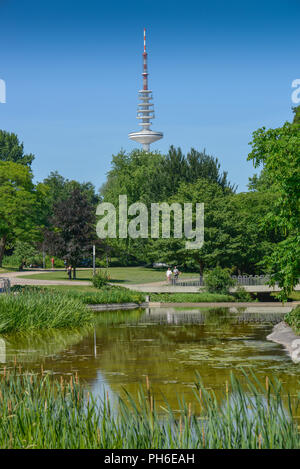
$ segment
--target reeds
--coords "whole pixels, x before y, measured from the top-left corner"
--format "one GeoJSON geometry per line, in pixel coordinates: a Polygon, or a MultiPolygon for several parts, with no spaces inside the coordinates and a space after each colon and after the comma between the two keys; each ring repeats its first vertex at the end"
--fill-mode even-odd
{"type": "MultiPolygon", "coordinates": [[[[39,374],[24,373],[17,364],[10,370],[4,368],[0,381],[0,448],[52,448],[155,449],[208,448],[262,448],[300,448],[300,437],[293,414],[296,410],[288,397],[286,409],[283,402],[280,382],[272,383],[269,379],[263,384],[256,380],[255,376],[246,376],[244,386],[232,376],[231,382],[224,385],[224,400],[218,401],[213,392],[206,390],[198,376],[195,388],[195,397],[193,402],[186,403],[183,398],[179,399],[180,410],[174,412],[166,401],[163,406],[157,405],[148,377],[146,380],[146,387],[141,386],[136,399],[128,393],[113,406],[106,392],[101,401],[97,400],[81,386],[76,375],[57,381],[43,371],[39,374]]],[[[299,404],[299,396],[295,405],[299,404]]]]}
{"type": "Polygon", "coordinates": [[[79,327],[85,325],[94,321],[94,315],[80,300],[64,294],[44,290],[40,291],[27,291],[2,295],[0,297],[0,333],[27,331],[35,329],[58,328],[79,327]]]}
{"type": "Polygon", "coordinates": [[[31,286],[16,286],[12,287],[12,292],[35,293],[48,292],[48,293],[65,295],[67,297],[75,299],[85,304],[94,304],[129,303],[127,302],[140,304],[145,301],[145,296],[143,293],[127,289],[123,287],[110,285],[107,285],[102,287],[99,291],[76,291],[74,287],[60,292],[54,287],[50,288],[31,286]]]}
{"type": "Polygon", "coordinates": [[[135,303],[140,304],[145,301],[145,295],[142,293],[130,290],[126,288],[117,286],[105,286],[98,292],[80,292],[70,291],[66,292],[67,295],[81,300],[85,304],[110,304],[115,303],[119,304],[124,303],[135,303]]]}

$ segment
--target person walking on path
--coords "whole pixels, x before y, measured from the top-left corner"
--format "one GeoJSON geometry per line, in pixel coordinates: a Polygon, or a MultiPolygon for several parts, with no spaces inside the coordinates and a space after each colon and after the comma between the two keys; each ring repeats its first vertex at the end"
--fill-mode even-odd
{"type": "Polygon", "coordinates": [[[54,269],[54,257],[51,258],[52,269],[54,269]]]}
{"type": "Polygon", "coordinates": [[[69,265],[67,271],[69,278],[70,281],[72,278],[72,269],[71,265],[69,265]]]}
{"type": "Polygon", "coordinates": [[[177,281],[180,274],[180,272],[177,268],[177,266],[175,266],[173,272],[175,284],[176,282],[177,281]]]}
{"type": "Polygon", "coordinates": [[[169,268],[171,267],[169,267],[166,273],[167,281],[169,283],[171,283],[172,277],[172,270],[169,268]]]}

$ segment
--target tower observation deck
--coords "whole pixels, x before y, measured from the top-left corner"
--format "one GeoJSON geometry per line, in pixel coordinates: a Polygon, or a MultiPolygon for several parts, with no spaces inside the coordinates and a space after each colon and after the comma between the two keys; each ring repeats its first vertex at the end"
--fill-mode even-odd
{"type": "Polygon", "coordinates": [[[144,41],[143,64],[143,89],[138,92],[138,97],[140,101],[138,105],[137,114],[137,119],[140,121],[139,124],[142,128],[140,131],[134,132],[129,133],[128,136],[130,139],[142,144],[145,151],[150,151],[150,144],[162,138],[163,138],[163,133],[151,130],[150,125],[152,124],[151,119],[155,118],[153,103],[151,100],[153,100],[152,91],[148,89],[148,68],[147,63],[146,40],[146,31],[144,28],[144,41]]]}

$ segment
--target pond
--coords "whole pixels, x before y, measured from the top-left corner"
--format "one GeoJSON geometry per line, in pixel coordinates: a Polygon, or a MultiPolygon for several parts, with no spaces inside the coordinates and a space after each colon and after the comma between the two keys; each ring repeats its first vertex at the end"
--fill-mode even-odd
{"type": "Polygon", "coordinates": [[[263,382],[266,376],[281,379],[285,389],[294,397],[299,391],[300,364],[294,364],[282,346],[266,340],[266,336],[271,333],[273,325],[281,321],[286,311],[280,307],[273,309],[267,308],[256,313],[253,307],[241,310],[233,308],[155,308],[97,313],[98,322],[96,327],[70,332],[63,331],[10,335],[0,339],[0,367],[10,367],[15,359],[26,368],[40,372],[41,368],[58,376],[78,373],[79,378],[96,394],[103,395],[104,390],[109,393],[112,400],[125,389],[135,395],[140,384],[144,385],[148,376],[158,403],[163,403],[163,394],[174,409],[178,408],[177,395],[184,396],[187,402],[193,401],[193,391],[197,370],[207,388],[213,389],[217,395],[223,393],[226,381],[230,381],[230,373],[243,378],[241,367],[246,371],[253,370],[263,382]]]}

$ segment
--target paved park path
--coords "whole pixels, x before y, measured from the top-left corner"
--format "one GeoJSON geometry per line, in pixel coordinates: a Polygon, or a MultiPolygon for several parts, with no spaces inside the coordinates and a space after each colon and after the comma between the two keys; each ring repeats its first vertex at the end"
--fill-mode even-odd
{"type": "Polygon", "coordinates": [[[30,278],[30,276],[39,273],[45,273],[58,271],[58,269],[53,270],[44,270],[24,271],[4,273],[0,273],[0,278],[8,278],[12,285],[34,285],[38,286],[49,285],[67,285],[74,286],[74,285],[78,286],[83,285],[88,286],[93,284],[88,281],[74,280],[76,281],[65,279],[67,280],[56,280],[34,279],[30,278]],[[20,278],[20,277],[28,276],[28,279],[20,278]]]}
{"type": "MultiPolygon", "coordinates": [[[[36,279],[30,278],[31,275],[41,273],[49,273],[57,271],[64,271],[64,269],[45,270],[41,269],[35,269],[35,270],[16,272],[0,273],[0,277],[2,277],[10,279],[12,285],[55,285],[78,286],[89,286],[93,284],[89,281],[81,280],[56,280],[36,279]],[[19,278],[25,276],[29,278],[19,278]]],[[[199,292],[201,287],[193,286],[182,286],[170,285],[165,281],[158,282],[154,282],[141,284],[115,283],[110,283],[113,285],[121,286],[129,289],[146,293],[195,293],[199,292]]],[[[266,285],[259,285],[257,286],[244,286],[245,290],[249,292],[270,292],[281,291],[278,287],[273,288],[266,285]]],[[[295,288],[295,290],[300,291],[300,283],[295,288]]],[[[231,287],[230,291],[234,291],[236,289],[231,287]]]]}
{"type": "MultiPolygon", "coordinates": [[[[173,293],[184,292],[186,293],[199,292],[199,287],[194,287],[170,286],[165,281],[143,284],[134,284],[114,283],[111,285],[118,285],[133,290],[139,291],[150,294],[150,302],[147,307],[174,307],[178,306],[183,307],[247,307],[248,309],[252,307],[257,310],[263,308],[265,312],[270,312],[270,307],[272,307],[272,313],[279,308],[283,312],[282,306],[277,302],[256,302],[255,304],[226,302],[222,303],[208,303],[204,302],[198,303],[151,303],[151,293],[159,293],[166,292],[173,293]]],[[[56,285],[79,286],[81,285],[88,286],[93,284],[88,281],[82,281],[78,280],[74,281],[67,280],[50,280],[34,279],[30,278],[31,275],[38,273],[52,272],[65,269],[56,269],[54,270],[36,270],[17,272],[0,273],[0,277],[8,278],[12,285],[29,285],[44,286],[56,285]],[[19,278],[21,277],[27,277],[29,278],[19,278]]],[[[246,287],[246,289],[256,288],[254,291],[272,291],[272,289],[266,286],[259,286],[255,287],[246,287]]],[[[300,304],[300,301],[294,301],[285,306],[287,312],[300,304]]],[[[295,288],[300,291],[300,284],[295,288]]],[[[115,305],[119,308],[120,305],[115,305]]]]}

